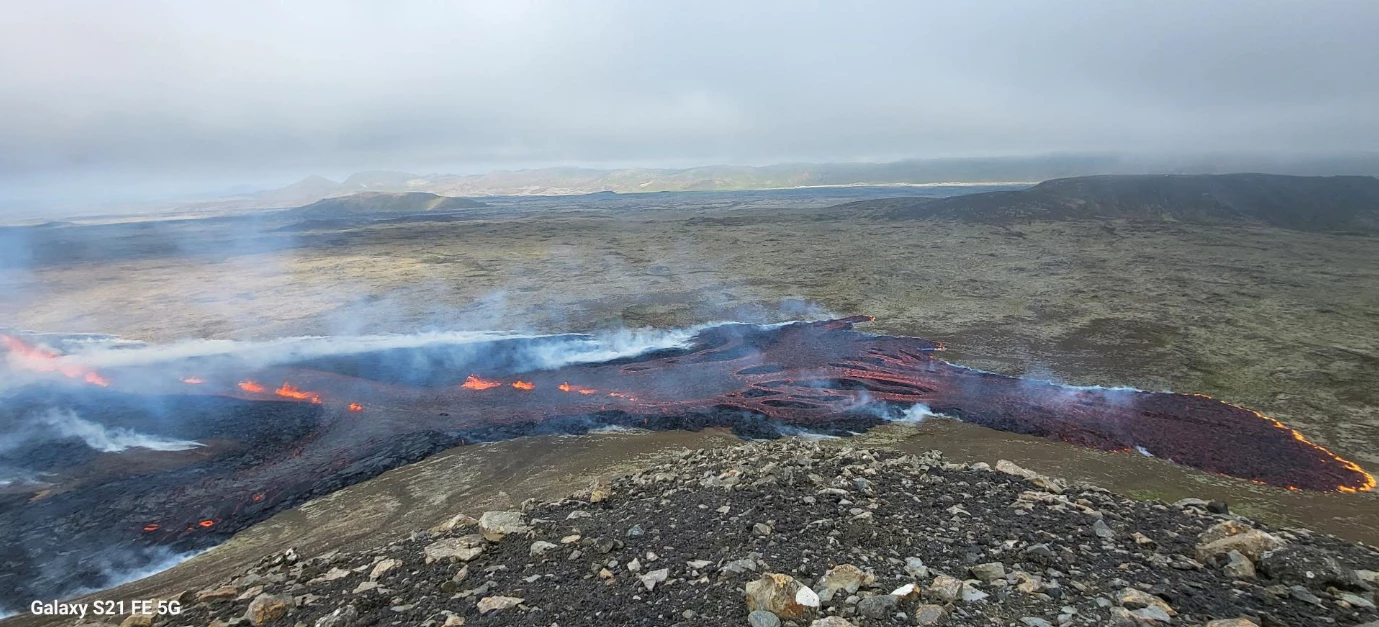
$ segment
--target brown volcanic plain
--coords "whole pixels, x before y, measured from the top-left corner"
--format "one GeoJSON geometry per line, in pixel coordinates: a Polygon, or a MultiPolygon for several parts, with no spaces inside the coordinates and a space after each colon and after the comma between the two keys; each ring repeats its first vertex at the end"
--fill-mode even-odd
{"type": "MultiPolygon", "coordinates": [[[[1170,214],[1030,215],[972,220],[959,215],[896,215],[900,201],[870,201],[911,190],[832,190],[483,199],[485,206],[417,217],[407,212],[311,223],[272,216],[80,227],[56,226],[4,230],[0,238],[23,238],[28,256],[0,271],[0,318],[15,327],[46,331],[111,333],[135,339],[165,341],[189,337],[246,339],[305,334],[399,332],[432,326],[563,331],[635,326],[673,327],[725,319],[775,321],[817,309],[877,316],[869,331],[942,341],[948,361],[1005,374],[1042,376],[1069,383],[1202,393],[1259,410],[1373,472],[1379,459],[1379,236],[1297,229],[1246,220],[1198,224],[1170,214]]],[[[940,448],[954,457],[992,462],[1001,456],[1052,474],[1087,480],[1143,498],[1216,497],[1248,515],[1316,528],[1373,543],[1379,540],[1375,495],[1295,493],[1192,471],[1134,454],[1102,453],[959,425],[930,422],[917,427],[894,426],[862,437],[906,449],[940,448]]],[[[529,471],[550,481],[511,495],[542,494],[616,462],[603,450],[603,467],[573,453],[568,462],[544,456],[529,471]]],[[[232,544],[253,552],[285,542],[331,546],[304,527],[289,532],[291,512],[269,523],[270,536],[248,535],[232,544]]],[[[364,544],[411,530],[376,523],[379,518],[424,522],[400,502],[391,514],[371,513],[348,538],[364,544]]],[[[421,482],[409,466],[374,480],[421,482]]],[[[613,438],[685,440],[679,435],[641,434],[613,438]]],[[[471,468],[465,480],[483,482],[484,468],[471,468]]]]}

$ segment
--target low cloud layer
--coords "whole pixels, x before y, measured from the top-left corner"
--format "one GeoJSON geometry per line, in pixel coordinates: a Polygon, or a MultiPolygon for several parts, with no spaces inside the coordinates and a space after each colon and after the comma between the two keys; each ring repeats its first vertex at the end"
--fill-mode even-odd
{"type": "Polygon", "coordinates": [[[176,192],[376,168],[459,172],[552,165],[674,166],[1091,151],[1188,152],[1220,151],[1337,152],[1379,149],[1379,83],[1369,74],[1379,63],[1379,3],[1363,0],[1314,3],[1255,0],[1123,2],[804,3],[796,2],[299,2],[54,2],[31,5],[0,22],[0,183],[14,198],[45,194],[96,194],[132,186],[176,192]]]}

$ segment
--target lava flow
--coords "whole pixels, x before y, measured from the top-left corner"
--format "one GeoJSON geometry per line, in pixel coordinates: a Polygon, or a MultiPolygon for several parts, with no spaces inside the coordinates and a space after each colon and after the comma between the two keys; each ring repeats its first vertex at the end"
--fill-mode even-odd
{"type": "MultiPolygon", "coordinates": [[[[188,462],[195,466],[106,477],[94,474],[65,490],[45,491],[0,512],[0,554],[28,555],[21,547],[39,547],[38,555],[89,556],[135,543],[201,549],[277,512],[455,445],[546,433],[581,433],[607,424],[663,430],[726,427],[749,437],[776,437],[785,428],[835,434],[862,431],[914,406],[982,426],[1110,451],[1138,450],[1178,464],[1283,488],[1350,493],[1375,489],[1375,477],[1282,424],[1257,412],[1199,395],[1066,386],[983,372],[951,364],[933,356],[939,345],[923,339],[866,334],[852,329],[860,318],[770,326],[731,324],[703,329],[684,344],[608,361],[542,369],[514,367],[523,351],[543,353],[559,340],[511,338],[464,350],[475,358],[456,365],[420,348],[329,356],[185,386],[175,380],[165,393],[123,389],[119,383],[134,378],[112,370],[113,387],[61,386],[50,400],[92,418],[107,414],[126,421],[153,406],[164,412],[145,425],[176,430],[165,437],[239,442],[188,462]],[[270,393],[259,381],[290,381],[270,393]],[[368,407],[367,420],[351,414],[368,407]]],[[[80,379],[92,372],[61,361],[57,355],[7,339],[11,362],[80,379]]]]}
{"type": "Polygon", "coordinates": [[[12,367],[39,373],[52,372],[60,373],[67,378],[81,380],[89,384],[104,387],[109,387],[109,381],[97,372],[77,363],[64,360],[61,354],[50,349],[32,345],[18,338],[0,333],[0,343],[7,351],[8,361],[12,367]]]}
{"type": "Polygon", "coordinates": [[[477,390],[483,390],[501,386],[502,382],[483,380],[474,375],[470,375],[460,386],[466,389],[477,390]]]}
{"type": "Polygon", "coordinates": [[[302,391],[290,383],[284,382],[275,392],[276,396],[297,400],[302,400],[317,404],[321,403],[320,395],[314,392],[302,391]]]}

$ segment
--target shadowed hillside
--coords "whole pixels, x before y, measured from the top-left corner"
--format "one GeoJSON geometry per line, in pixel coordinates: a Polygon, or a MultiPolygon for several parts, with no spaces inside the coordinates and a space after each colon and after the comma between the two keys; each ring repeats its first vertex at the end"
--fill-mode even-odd
{"type": "Polygon", "coordinates": [[[1263,174],[1228,174],[1224,175],[1110,175],[1049,180],[1026,190],[983,193],[947,198],[903,198],[856,202],[840,205],[837,209],[874,211],[893,219],[948,219],[989,222],[1107,218],[1170,221],[1205,224],[1258,224],[1303,231],[1379,233],[1379,179],[1363,176],[1306,177],[1263,174]]]}
{"type": "Polygon", "coordinates": [[[445,211],[488,206],[484,203],[465,198],[448,197],[424,192],[390,193],[383,192],[364,192],[347,196],[324,199],[290,211],[304,218],[335,218],[348,217],[357,214],[396,213],[409,213],[433,211],[445,211]]]}

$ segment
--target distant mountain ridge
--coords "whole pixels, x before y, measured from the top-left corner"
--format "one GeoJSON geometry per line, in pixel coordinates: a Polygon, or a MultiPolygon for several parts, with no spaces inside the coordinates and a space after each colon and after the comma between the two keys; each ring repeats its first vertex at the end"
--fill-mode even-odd
{"type": "Polygon", "coordinates": [[[361,192],[356,194],[327,198],[293,209],[288,209],[282,213],[290,217],[312,220],[347,220],[389,214],[421,214],[440,213],[489,206],[479,201],[422,192],[361,192]]]}
{"type": "Polygon", "coordinates": [[[945,219],[984,222],[1011,222],[1041,220],[1118,219],[1170,221],[1199,224],[1257,224],[1302,231],[1379,233],[1379,180],[1371,176],[1337,176],[1313,177],[1266,174],[1227,174],[1223,175],[1106,175],[1049,180],[1025,190],[982,193],[944,198],[901,198],[863,201],[836,206],[834,211],[863,211],[893,219],[945,219]]]}
{"type": "Polygon", "coordinates": [[[1379,152],[1345,156],[1282,158],[1219,155],[1190,158],[1159,158],[1107,155],[1067,155],[1018,157],[922,159],[882,163],[793,163],[763,166],[718,165],[677,169],[637,168],[607,169],[557,168],[499,171],[471,175],[421,174],[391,171],[357,172],[339,183],[316,175],[284,188],[257,193],[250,198],[259,206],[293,206],[325,198],[369,191],[402,192],[421,191],[450,196],[578,195],[600,192],[731,191],[820,186],[870,185],[925,185],[949,183],[994,183],[1031,182],[1089,175],[1159,173],[1182,174],[1214,174],[1251,171],[1295,175],[1319,175],[1336,174],[1379,175],[1379,152]]]}
{"type": "Polygon", "coordinates": [[[424,192],[393,193],[389,192],[362,192],[346,196],[328,198],[288,211],[300,217],[314,219],[344,218],[360,214],[439,212],[489,206],[484,203],[465,198],[450,197],[424,192]]]}

